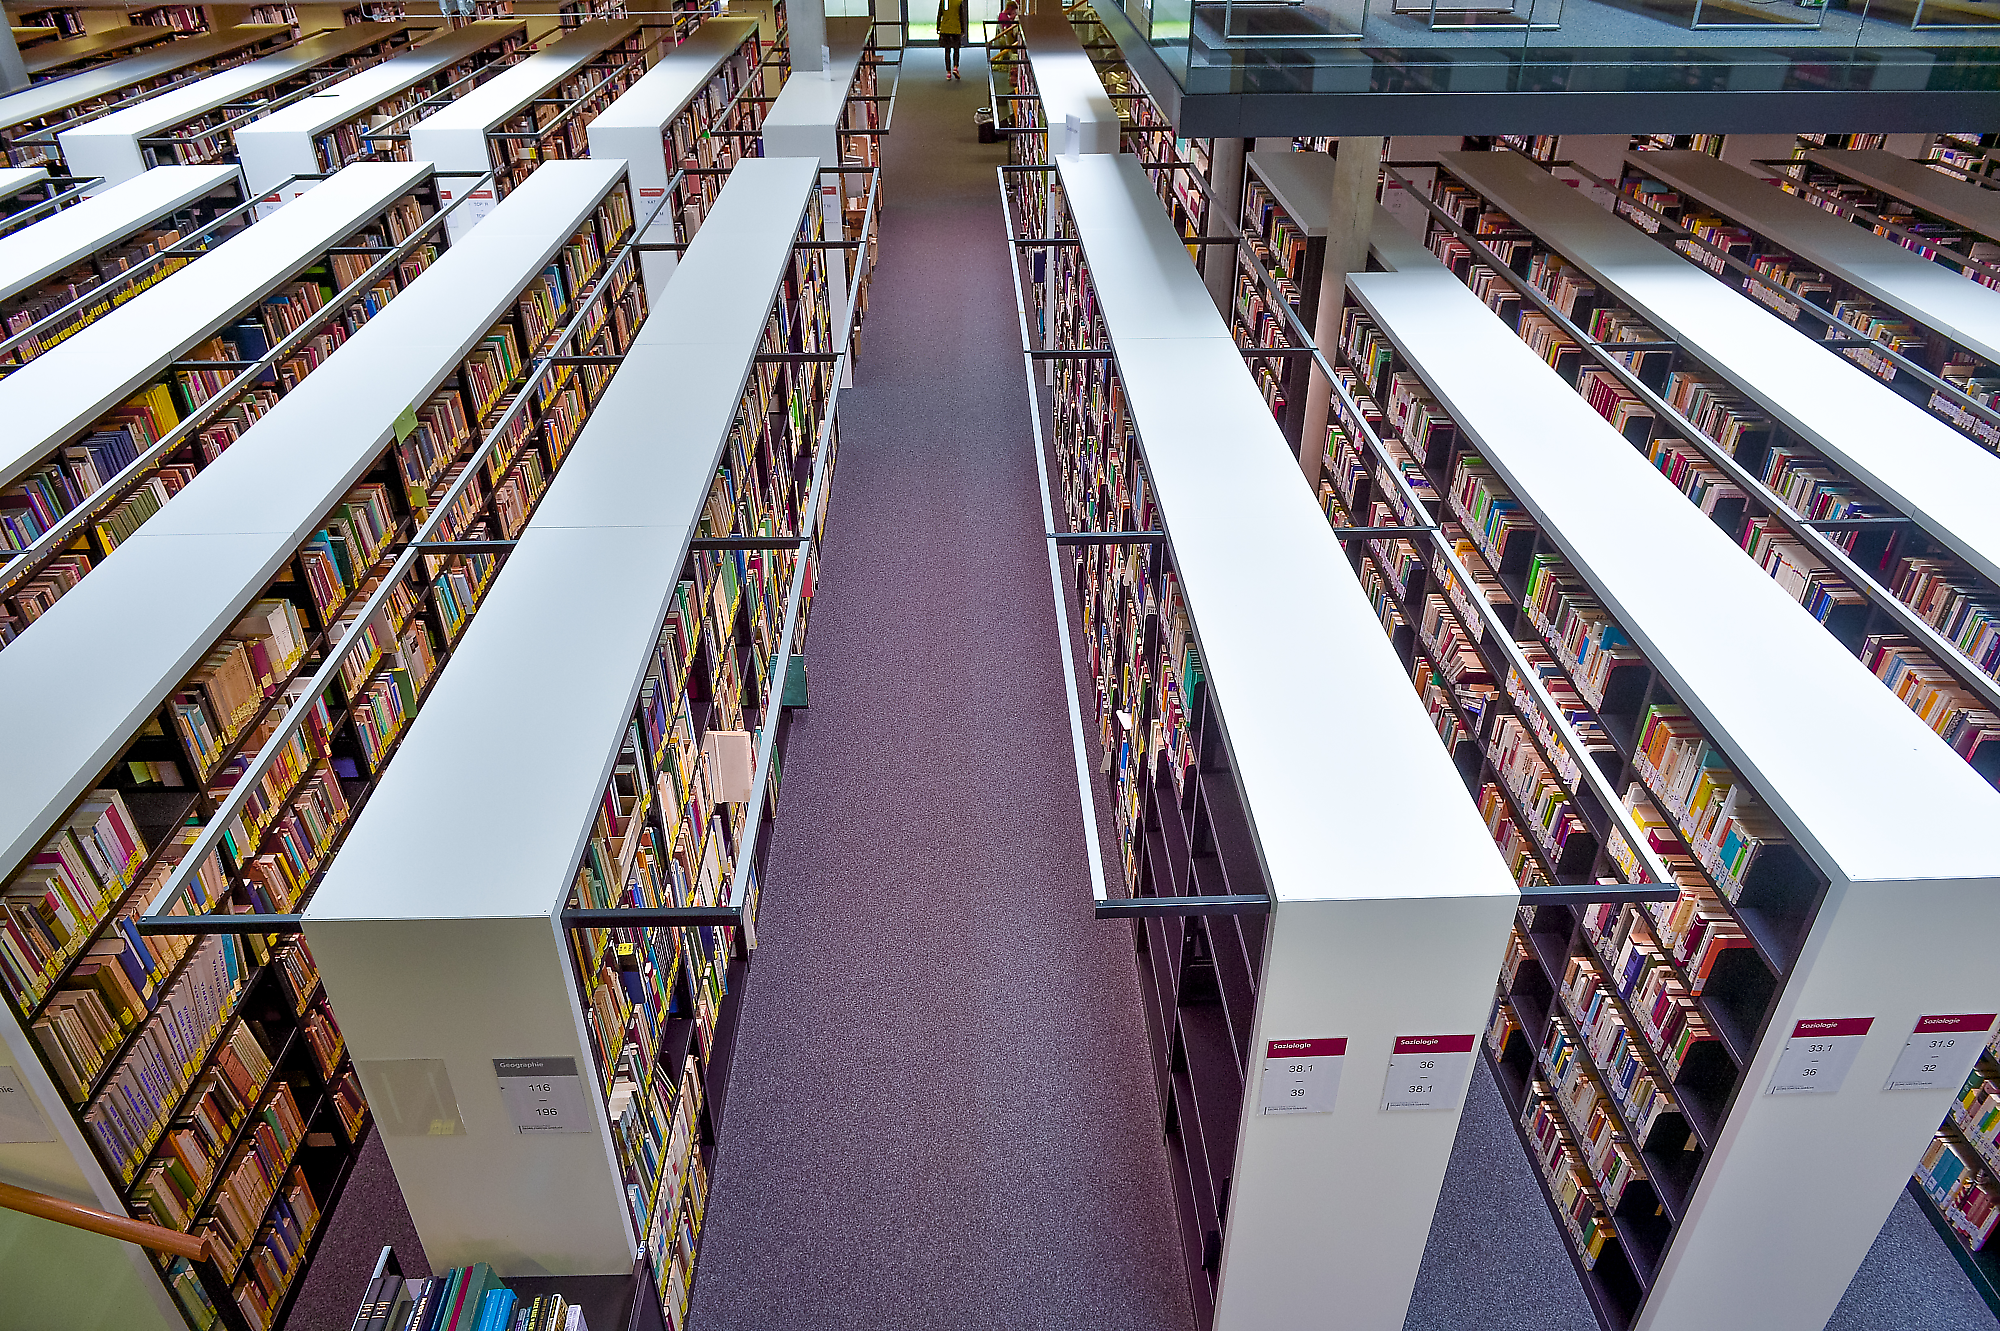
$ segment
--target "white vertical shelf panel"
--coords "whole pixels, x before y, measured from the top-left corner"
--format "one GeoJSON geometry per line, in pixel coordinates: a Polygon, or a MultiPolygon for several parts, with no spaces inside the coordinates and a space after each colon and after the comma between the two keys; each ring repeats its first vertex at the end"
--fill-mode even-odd
{"type": "Polygon", "coordinates": [[[1020,23],[1049,140],[1048,156],[1051,160],[1067,152],[1066,121],[1073,116],[1078,122],[1077,152],[1084,154],[1115,154],[1119,150],[1121,126],[1117,110],[1063,8],[1047,5],[1021,16],[1020,23]]]}
{"type": "Polygon", "coordinates": [[[2000,361],[2000,293],[1758,178],[1703,153],[1688,151],[1627,153],[1627,159],[1639,168],[1825,271],[1993,361],[2000,361]]]}
{"type": "Polygon", "coordinates": [[[407,23],[360,23],[321,32],[281,51],[215,73],[60,134],[63,159],[72,175],[101,177],[114,186],[147,171],[140,140],[162,135],[176,126],[223,107],[249,99],[308,69],[352,55],[409,28],[407,23]]]}
{"type": "Polygon", "coordinates": [[[842,164],[837,132],[874,22],[868,17],[833,17],[826,20],[831,60],[827,70],[792,73],[766,113],[761,128],[765,157],[817,157],[822,167],[842,164]]]}
{"type": "Polygon", "coordinates": [[[1894,196],[1925,212],[1967,228],[1986,238],[2000,240],[2000,193],[1953,178],[1895,153],[1879,150],[1811,150],[1805,160],[1835,172],[1855,182],[1894,196]]]}
{"type": "Polygon", "coordinates": [[[584,23],[417,123],[410,132],[412,157],[432,162],[441,174],[479,176],[493,167],[486,136],[610,48],[640,30],[639,18],[584,23]]]}
{"type": "Polygon", "coordinates": [[[1256,1331],[1323,1320],[1328,1297],[1338,1297],[1344,1328],[1401,1331],[1456,1129],[1462,1085],[1445,1112],[1385,1113],[1378,1108],[1395,1036],[1482,1031],[1492,1002],[1492,959],[1502,948],[1519,897],[1491,839],[1184,247],[1135,157],[1103,154],[1056,159],[1186,595],[1273,900],[1252,1048],[1271,1040],[1345,1036],[1349,1042],[1339,1100],[1333,1114],[1262,1116],[1255,1109],[1263,1059],[1253,1057],[1244,1095],[1215,1323],[1218,1331],[1256,1331]]]}
{"type": "Polygon", "coordinates": [[[0,451],[0,485],[7,484],[213,333],[239,311],[288,278],[428,177],[430,168],[424,163],[360,163],[317,185],[293,205],[244,230],[0,381],[0,417],[10,424],[0,451]]]}
{"type": "MultiPolygon", "coordinates": [[[[116,551],[0,655],[0,749],[11,756],[0,768],[0,880],[40,844],[48,828],[116,755],[133,733],[387,445],[400,412],[428,397],[582,224],[623,172],[620,162],[546,163],[462,244],[451,248],[116,551]]],[[[363,164],[376,171],[428,171],[426,164],[363,164]]]]}
{"type": "Polygon", "coordinates": [[[2000,459],[1833,351],[1642,232],[1513,153],[1441,153],[1439,161],[1616,297],[1714,367],[1729,383],[1895,505],[1990,579],[2000,580],[2000,459]]]}
{"type": "Polygon", "coordinates": [[[569,1056],[588,1079],[594,1064],[560,916],[756,354],[766,319],[789,264],[798,222],[817,190],[813,163],[795,158],[740,162],[667,287],[652,294],[650,315],[466,633],[306,912],[306,931],[371,1101],[381,1061],[422,1058],[444,1061],[466,1134],[383,1138],[427,1253],[438,1263],[490,1260],[501,1273],[624,1274],[637,1252],[602,1098],[588,1095],[594,1133],[521,1136],[506,1114],[493,1073],[493,1058],[569,1056]],[[522,783],[517,759],[535,753],[534,781],[522,783]],[[519,706],[530,686],[537,705],[519,706]]]}
{"type": "Polygon", "coordinates": [[[119,243],[158,220],[239,179],[235,166],[163,166],[0,238],[0,300],[7,300],[119,243]]]}
{"type": "Polygon", "coordinates": [[[236,132],[238,156],[253,194],[269,191],[291,176],[312,174],[320,170],[315,140],[322,134],[457,63],[510,36],[524,33],[525,23],[509,20],[480,20],[441,35],[375,65],[321,93],[314,94],[236,132]]]}
{"type": "MultiPolygon", "coordinates": [[[[627,159],[633,190],[635,217],[645,218],[665,194],[677,166],[665,138],[667,129],[749,41],[759,33],[755,18],[714,18],[702,23],[686,41],[661,53],[653,68],[590,122],[586,132],[592,157],[627,159]]],[[[642,266],[648,284],[661,286],[677,264],[672,252],[642,254],[642,266]]],[[[645,240],[670,243],[679,240],[678,220],[663,206],[647,229],[645,240]]]]}
{"type": "Polygon", "coordinates": [[[1353,275],[1348,285],[1486,461],[1494,467],[1832,882],[1637,1324],[1644,1331],[1712,1329],[1719,1307],[1737,1324],[1777,1331],[1817,1331],[1830,1316],[1952,1098],[1952,1090],[1887,1092],[1880,1089],[1919,1014],[1989,1011],[2000,973],[1989,942],[2000,921],[2000,795],[1987,785],[1448,272],[1353,275]],[[1843,1089],[1837,1094],[1771,1098],[1762,1094],[1795,1018],[1873,1016],[1877,1022],[1843,1089]],[[1781,1198],[1784,1223],[1770,1221],[1781,1198]]]}
{"type": "Polygon", "coordinates": [[[215,60],[281,36],[289,36],[289,28],[278,25],[249,25],[227,28],[221,32],[175,40],[162,47],[29,88],[0,99],[0,132],[122,90],[148,80],[176,73],[198,64],[215,60]]]}

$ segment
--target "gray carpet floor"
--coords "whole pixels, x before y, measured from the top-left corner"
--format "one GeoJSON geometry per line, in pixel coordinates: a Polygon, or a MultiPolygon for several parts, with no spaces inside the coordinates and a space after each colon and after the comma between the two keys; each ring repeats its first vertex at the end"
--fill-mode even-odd
{"type": "MultiPolygon", "coordinates": [[[[1005,150],[976,144],[971,112],[985,101],[984,66],[968,51],[963,83],[944,84],[937,51],[911,51],[887,150],[882,255],[856,388],[842,400],[842,449],[811,641],[812,707],[798,716],[729,1097],[690,1324],[704,1331],[1190,1331],[1189,1315],[1127,929],[1091,921],[1026,404],[994,172],[1005,150]]],[[[1592,1331],[1595,1325],[1497,1092],[1483,1066],[1476,1072],[1405,1331],[1592,1331]]],[[[1913,1202],[1903,1198],[1840,1306],[1829,1331],[1989,1331],[1997,1325],[1913,1202]]],[[[288,1321],[289,1331],[345,1331],[380,1247],[393,1242],[407,1273],[429,1270],[379,1139],[370,1139],[288,1321]]]]}

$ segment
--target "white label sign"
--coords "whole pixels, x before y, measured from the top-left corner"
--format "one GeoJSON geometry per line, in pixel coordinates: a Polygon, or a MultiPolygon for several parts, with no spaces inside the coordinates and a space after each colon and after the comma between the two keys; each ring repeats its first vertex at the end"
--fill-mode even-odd
{"type": "Polygon", "coordinates": [[[1780,1055],[1765,1094],[1774,1095],[1810,1093],[1831,1094],[1839,1090],[1872,1024],[1873,1018],[1798,1020],[1780,1055]]]}
{"type": "Polygon", "coordinates": [[[1398,1036],[1389,1063],[1382,1110],[1405,1110],[1451,1108],[1468,1076],[1476,1035],[1398,1036]]]}
{"type": "Polygon", "coordinates": [[[519,1133],[587,1133],[595,1131],[574,1058],[540,1058],[494,1059],[493,1063],[501,1096],[519,1133]]]}
{"type": "Polygon", "coordinates": [[[29,1091],[22,1083],[17,1069],[10,1065],[0,1065],[0,1144],[48,1142],[56,1140],[29,1091]]]}
{"type": "Polygon", "coordinates": [[[1986,1036],[1997,1014],[1922,1015],[1897,1059],[1884,1090],[1960,1088],[1985,1047],[1986,1036]]]}
{"type": "Polygon", "coordinates": [[[1331,1112],[1335,1106],[1347,1042],[1346,1037],[1269,1041],[1261,1082],[1260,1107],[1263,1114],[1331,1112]]]}

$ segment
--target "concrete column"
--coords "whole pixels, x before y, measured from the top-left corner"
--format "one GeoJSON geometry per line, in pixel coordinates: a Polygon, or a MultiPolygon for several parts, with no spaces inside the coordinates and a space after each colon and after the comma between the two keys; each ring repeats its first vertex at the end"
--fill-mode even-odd
{"type": "MultiPolygon", "coordinates": [[[[1210,155],[1211,220],[1206,230],[1211,237],[1229,234],[1237,229],[1240,218],[1245,169],[1246,140],[1238,137],[1218,137],[1211,140],[1210,155]]],[[[1205,283],[1225,321],[1230,319],[1238,261],[1235,247],[1210,245],[1203,247],[1200,264],[1205,283]]]]}
{"type": "MultiPolygon", "coordinates": [[[[1384,138],[1345,135],[1339,140],[1326,244],[1317,305],[1309,327],[1316,342],[1331,361],[1344,303],[1346,274],[1366,269],[1370,230],[1377,198],[1384,138]]],[[[1333,386],[1316,364],[1310,374],[1299,452],[1300,465],[1315,493],[1321,478],[1333,386]]]]}
{"type": "Polygon", "coordinates": [[[786,0],[789,51],[792,72],[818,72],[826,67],[825,54],[827,43],[825,0],[786,0]]]}

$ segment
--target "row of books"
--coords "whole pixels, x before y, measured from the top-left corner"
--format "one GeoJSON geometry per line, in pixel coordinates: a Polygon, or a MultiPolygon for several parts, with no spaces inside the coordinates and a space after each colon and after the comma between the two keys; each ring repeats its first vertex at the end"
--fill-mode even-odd
{"type": "Polygon", "coordinates": [[[119,791],[102,787],[91,792],[58,830],[0,890],[0,968],[18,1005],[34,1008],[123,898],[147,856],[147,845],[119,791]]]}
{"type": "Polygon", "coordinates": [[[582,1307],[557,1294],[520,1297],[485,1262],[468,1267],[455,1268],[440,1276],[408,1279],[394,1273],[372,1278],[353,1321],[353,1331],[589,1331],[582,1307]]]}
{"type": "MultiPolygon", "coordinates": [[[[177,369],[94,422],[87,434],[56,449],[46,461],[0,498],[0,550],[25,551],[81,505],[109,508],[92,526],[98,556],[108,555],[275,403],[279,392],[292,389],[383,304],[379,285],[342,307],[342,321],[329,325],[272,370],[258,377],[235,370],[177,369]],[[125,495],[106,487],[181,425],[183,418],[220,395],[238,399],[208,420],[190,444],[158,460],[158,470],[133,479],[125,495]]],[[[255,361],[321,311],[337,295],[327,268],[322,264],[260,303],[255,313],[191,350],[188,360],[255,361]]],[[[0,609],[1,648],[89,572],[89,556],[79,554],[82,564],[53,568],[22,584],[0,609]]],[[[407,195],[388,207],[384,217],[356,237],[361,243],[413,232],[423,216],[423,206],[407,195]]],[[[427,245],[404,261],[398,280],[407,285],[437,252],[427,245]]]]}
{"type": "Polygon", "coordinates": [[[111,311],[193,260],[194,255],[178,254],[148,265],[144,272],[128,277],[129,271],[183,240],[177,227],[145,230],[7,300],[4,315],[4,337],[14,338],[108,284],[115,287],[102,298],[39,331],[0,357],[0,364],[18,364],[44,353],[101,315],[111,311]]]}

